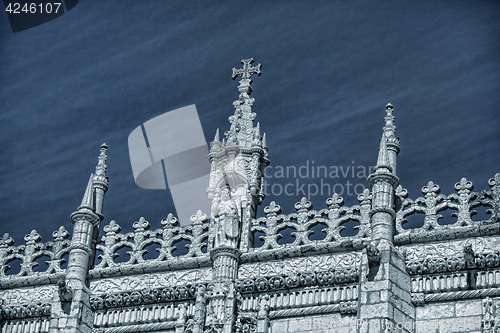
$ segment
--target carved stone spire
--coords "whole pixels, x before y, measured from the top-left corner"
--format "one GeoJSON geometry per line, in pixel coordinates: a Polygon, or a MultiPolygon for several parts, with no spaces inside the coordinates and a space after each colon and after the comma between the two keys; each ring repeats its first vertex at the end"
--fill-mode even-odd
{"type": "MultiPolygon", "coordinates": [[[[245,186],[254,198],[248,197],[247,201],[259,204],[263,198],[261,191],[263,176],[263,170],[269,163],[265,139],[261,136],[258,122],[255,127],[253,122],[257,114],[251,110],[255,99],[248,97],[252,90],[251,85],[251,75],[261,73],[261,64],[252,67],[253,58],[242,60],[243,68],[239,69],[233,68],[232,78],[241,77],[238,88],[239,96],[233,103],[235,111],[229,118],[230,128],[224,135],[226,139],[219,142],[218,130],[212,143],[209,157],[211,164],[210,184],[207,190],[210,200],[219,197],[223,188],[229,188],[236,198],[242,198],[243,194],[242,190],[245,186]]],[[[254,211],[250,216],[255,216],[254,211]]]]}
{"type": "Polygon", "coordinates": [[[229,117],[229,121],[231,124],[230,130],[225,133],[228,142],[237,144],[241,147],[251,147],[256,130],[253,125],[253,121],[257,115],[252,110],[255,99],[249,97],[252,90],[251,85],[251,75],[256,74],[261,75],[261,64],[252,67],[253,58],[242,60],[243,68],[239,69],[233,68],[232,78],[234,79],[240,75],[242,78],[239,83],[238,90],[240,94],[238,99],[233,102],[235,113],[229,117]]]}
{"type": "Polygon", "coordinates": [[[100,151],[100,154],[98,158],[98,164],[96,165],[95,176],[94,180],[96,181],[100,181],[106,184],[108,183],[108,179],[106,177],[106,173],[107,167],[106,163],[107,157],[106,152],[107,154],[107,149],[108,147],[106,143],[102,143],[100,151]]]}
{"type": "Polygon", "coordinates": [[[210,319],[206,324],[212,331],[234,332],[235,320],[233,310],[236,305],[234,281],[237,277],[241,252],[247,252],[253,239],[250,231],[252,221],[256,216],[256,210],[264,196],[262,192],[264,169],[269,163],[267,156],[267,149],[260,134],[260,124],[254,126],[253,121],[257,115],[251,110],[255,99],[248,97],[251,92],[251,75],[260,73],[261,64],[252,67],[253,58],[242,60],[243,68],[239,69],[233,68],[232,79],[241,76],[238,88],[239,92],[239,98],[233,102],[235,113],[229,117],[230,129],[224,134],[227,140],[219,141],[219,136],[217,131],[208,156],[211,164],[210,183],[207,192],[212,203],[210,232],[208,247],[213,264],[214,286],[208,294],[210,319]]]}
{"type": "Polygon", "coordinates": [[[394,117],[392,115],[393,106],[389,103],[386,108],[385,124],[380,142],[377,163],[375,170],[367,179],[367,184],[372,190],[373,197],[371,214],[372,216],[372,239],[377,240],[384,239],[392,243],[394,234],[394,219],[395,215],[394,208],[394,192],[399,183],[399,179],[395,175],[394,171],[396,164],[396,153],[395,146],[399,152],[399,141],[395,136],[395,127],[393,124],[394,117]]]}
{"type": "Polygon", "coordinates": [[[88,272],[94,264],[95,246],[101,220],[102,205],[104,194],[107,189],[108,181],[106,174],[106,158],[107,144],[102,144],[95,173],[90,176],[81,205],[71,216],[71,220],[74,224],[65,279],[60,281],[59,290],[59,299],[62,304],[63,311],[56,315],[56,322],[64,322],[64,332],[71,333],[82,332],[81,327],[93,327],[93,315],[89,315],[90,305],[89,301],[88,272]]]}

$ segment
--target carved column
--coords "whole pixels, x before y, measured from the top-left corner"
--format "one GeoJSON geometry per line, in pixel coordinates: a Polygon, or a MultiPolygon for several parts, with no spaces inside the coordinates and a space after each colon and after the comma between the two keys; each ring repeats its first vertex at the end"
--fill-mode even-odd
{"type": "Polygon", "coordinates": [[[210,254],[213,261],[213,286],[210,294],[211,322],[206,324],[215,328],[222,328],[222,332],[228,333],[232,333],[234,330],[236,303],[235,290],[234,282],[237,276],[240,254],[238,249],[230,247],[220,247],[212,250],[210,254]]]}
{"type": "Polygon", "coordinates": [[[175,332],[178,333],[184,333],[185,329],[186,322],[187,316],[186,306],[183,304],[179,304],[176,310],[175,319],[176,317],[175,328],[175,332]]]}
{"type": "Polygon", "coordinates": [[[194,320],[195,324],[193,328],[193,333],[203,333],[204,323],[205,325],[206,305],[206,286],[202,285],[197,288],[195,293],[196,299],[195,307],[194,320]]]}
{"type": "Polygon", "coordinates": [[[257,317],[257,333],[268,333],[269,331],[270,324],[269,317],[269,306],[268,304],[269,300],[269,296],[267,295],[260,295],[259,300],[258,312],[257,317]]]}

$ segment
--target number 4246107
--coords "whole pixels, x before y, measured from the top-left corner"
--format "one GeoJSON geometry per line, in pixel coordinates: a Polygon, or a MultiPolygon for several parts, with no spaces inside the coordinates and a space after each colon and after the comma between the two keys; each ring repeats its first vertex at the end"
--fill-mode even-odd
{"type": "Polygon", "coordinates": [[[62,3],[58,2],[52,3],[48,2],[46,3],[39,3],[41,4],[33,3],[24,3],[22,6],[21,3],[9,3],[6,8],[6,11],[13,14],[24,13],[30,13],[34,14],[36,13],[40,14],[45,13],[47,14],[56,13],[60,10],[62,3]]]}

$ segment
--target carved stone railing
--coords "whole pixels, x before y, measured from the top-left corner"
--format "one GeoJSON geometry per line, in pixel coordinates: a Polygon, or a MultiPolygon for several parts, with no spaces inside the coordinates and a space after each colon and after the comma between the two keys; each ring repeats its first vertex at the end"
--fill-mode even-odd
{"type": "Polygon", "coordinates": [[[25,236],[26,245],[12,246],[14,242],[7,232],[0,240],[0,279],[24,277],[29,276],[52,275],[56,273],[61,273],[66,270],[60,266],[67,261],[63,257],[68,254],[70,246],[69,234],[62,225],[58,230],[53,232],[53,236],[54,240],[50,242],[41,243],[41,237],[35,229],[31,233],[25,236]],[[45,261],[48,266],[44,271],[35,272],[34,268],[39,265],[38,259],[45,257],[50,260],[45,261]],[[12,268],[9,264],[16,261],[20,261],[20,268],[18,273],[9,275],[8,271],[12,268]]]}
{"type": "Polygon", "coordinates": [[[164,262],[174,258],[183,258],[204,257],[209,258],[206,252],[209,225],[207,216],[200,211],[191,217],[193,224],[183,227],[179,226],[178,219],[169,214],[167,218],[161,221],[163,228],[155,230],[150,230],[150,224],[142,217],[133,224],[134,232],[123,234],[119,225],[114,220],[104,227],[105,235],[100,237],[96,248],[100,253],[97,258],[101,261],[95,266],[94,270],[100,270],[111,269],[118,266],[140,264],[148,262],[164,262]],[[183,241],[190,242],[184,245],[189,251],[185,254],[177,256],[173,254],[176,248],[176,243],[183,241]],[[146,247],[156,244],[156,249],[159,253],[157,257],[153,259],[145,259],[144,256],[148,251],[146,247]],[[117,252],[123,248],[127,248],[131,250],[125,253],[129,259],[118,263],[114,260],[121,255],[117,252]]]}
{"type": "Polygon", "coordinates": [[[448,195],[440,194],[440,187],[431,181],[427,185],[422,187],[423,196],[413,200],[408,198],[408,192],[400,186],[396,189],[397,205],[395,227],[396,231],[395,242],[400,244],[425,241],[485,235],[498,233],[500,229],[500,179],[500,172],[488,181],[491,188],[480,192],[472,192],[473,184],[465,178],[455,184],[456,193],[448,195]],[[414,214],[422,214],[424,222],[421,227],[405,230],[404,225],[408,222],[407,217],[414,214]],[[457,219],[452,223],[443,225],[437,222],[443,217],[440,213],[448,210],[452,212],[451,216],[457,219]],[[473,220],[472,217],[478,212],[473,209],[478,207],[485,207],[489,218],[482,220],[473,220]]]}
{"type": "Polygon", "coordinates": [[[295,204],[296,213],[286,215],[281,213],[281,207],[273,201],[270,205],[264,208],[266,216],[253,221],[251,230],[254,237],[261,233],[264,235],[258,237],[265,243],[263,245],[254,249],[254,251],[260,251],[305,245],[334,244],[349,244],[349,241],[368,239],[370,235],[370,218],[369,214],[371,207],[371,194],[367,188],[358,198],[360,205],[356,205],[349,207],[344,207],[344,199],[337,194],[326,200],[327,208],[319,210],[312,210],[312,204],[305,197],[295,204]],[[354,221],[360,224],[353,228],[358,229],[358,234],[351,236],[342,236],[341,231],[346,227],[342,225],[350,221],[354,221]],[[324,238],[320,240],[312,240],[308,237],[314,232],[312,228],[320,224],[326,226],[321,231],[326,234],[324,238]],[[295,229],[290,235],[295,238],[294,241],[288,244],[279,244],[278,240],[283,238],[282,231],[286,229],[295,229]]]}

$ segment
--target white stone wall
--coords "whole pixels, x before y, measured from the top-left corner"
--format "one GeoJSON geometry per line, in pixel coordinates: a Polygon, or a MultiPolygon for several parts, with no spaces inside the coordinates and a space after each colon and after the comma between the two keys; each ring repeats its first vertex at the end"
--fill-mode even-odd
{"type": "Polygon", "coordinates": [[[339,313],[331,313],[333,314],[314,315],[310,316],[276,319],[271,321],[271,333],[297,332],[304,333],[327,333],[336,332],[340,333],[355,332],[356,328],[356,316],[342,315],[339,313]]]}
{"type": "Polygon", "coordinates": [[[468,332],[477,333],[481,332],[482,312],[482,302],[480,298],[474,299],[447,302],[431,303],[416,308],[416,333],[438,332],[443,333],[468,332]]]}

